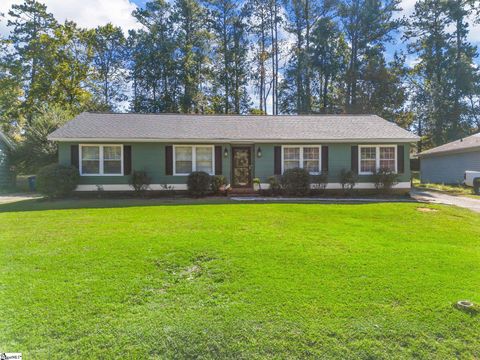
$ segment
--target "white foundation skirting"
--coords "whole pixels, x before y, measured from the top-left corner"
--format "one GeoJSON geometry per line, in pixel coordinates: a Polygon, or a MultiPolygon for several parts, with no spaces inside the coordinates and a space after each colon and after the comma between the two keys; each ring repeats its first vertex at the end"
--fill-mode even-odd
{"type": "MultiPolygon", "coordinates": [[[[103,185],[77,185],[76,191],[82,192],[83,191],[99,191],[99,187],[105,191],[133,191],[133,189],[130,185],[126,184],[107,184],[103,185]]],[[[177,191],[187,190],[187,185],[185,184],[152,184],[149,186],[149,190],[159,191],[172,190],[179,190],[177,191]],[[169,188],[165,189],[165,185],[169,188]]],[[[375,183],[357,183],[353,189],[375,189],[375,183]]],[[[392,187],[394,189],[410,189],[411,187],[410,182],[400,182],[392,187]]],[[[341,183],[328,183],[326,189],[329,190],[335,190],[342,189],[341,183]]],[[[261,189],[269,189],[269,184],[267,183],[261,183],[261,189]]],[[[315,185],[310,186],[313,188],[315,185]]]]}
{"type": "MultiPolygon", "coordinates": [[[[102,188],[104,192],[105,191],[133,191],[133,189],[130,185],[126,184],[108,184],[102,185],[78,185],[75,191],[101,191],[102,188]]],[[[150,190],[160,191],[165,190],[187,190],[187,184],[150,184],[149,189],[150,190]],[[168,189],[165,188],[167,185],[168,189]]]]}
{"type": "MultiPolygon", "coordinates": [[[[354,189],[375,189],[375,184],[373,183],[359,183],[355,184],[354,189]]],[[[391,188],[395,189],[410,189],[411,187],[411,183],[409,182],[400,182],[398,183],[391,188]]],[[[327,190],[335,190],[342,189],[342,187],[341,183],[328,183],[326,187],[327,190]]],[[[267,183],[262,183],[260,184],[262,189],[269,189],[269,184],[267,183]]],[[[311,184],[311,188],[315,188],[315,184],[311,184]]]]}

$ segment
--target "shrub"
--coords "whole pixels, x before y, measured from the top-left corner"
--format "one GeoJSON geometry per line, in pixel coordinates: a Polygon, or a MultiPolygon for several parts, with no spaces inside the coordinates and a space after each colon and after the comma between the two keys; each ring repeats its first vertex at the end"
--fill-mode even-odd
{"type": "Polygon", "coordinates": [[[211,190],[212,190],[214,194],[219,194],[221,189],[224,184],[225,186],[225,177],[221,175],[216,175],[211,177],[211,190]]]}
{"type": "Polygon", "coordinates": [[[130,182],[130,186],[132,186],[137,195],[143,195],[146,190],[148,190],[151,183],[151,178],[147,175],[146,171],[134,171],[131,178],[130,182]]]}
{"type": "Polygon", "coordinates": [[[474,178],[473,181],[474,192],[476,195],[480,195],[480,177],[476,177],[478,178],[474,178]]]}
{"type": "Polygon", "coordinates": [[[187,185],[189,194],[195,197],[201,197],[206,195],[209,191],[211,186],[210,175],[205,172],[199,171],[197,172],[193,172],[188,176],[187,181],[187,185]]]}
{"type": "Polygon", "coordinates": [[[353,189],[358,179],[358,177],[356,173],[350,170],[348,170],[342,169],[340,173],[340,182],[343,190],[345,194],[346,194],[350,193],[353,189]]]}
{"type": "Polygon", "coordinates": [[[309,173],[306,169],[298,168],[293,168],[285,171],[281,179],[282,186],[285,191],[288,195],[299,196],[305,196],[309,194],[310,190],[310,177],[309,173]]]}
{"type": "Polygon", "coordinates": [[[36,187],[39,192],[50,198],[58,198],[66,196],[72,193],[79,183],[79,174],[78,169],[72,166],[65,166],[57,164],[52,164],[42,167],[38,172],[36,178],[36,187]]]}
{"type": "Polygon", "coordinates": [[[394,172],[387,168],[382,168],[373,173],[373,179],[377,190],[381,190],[386,192],[390,191],[393,186],[398,183],[398,175],[394,172]]]}
{"type": "Polygon", "coordinates": [[[325,173],[323,173],[319,175],[315,175],[311,176],[311,182],[314,190],[318,190],[322,192],[326,189],[328,182],[328,175],[325,173]]]}
{"type": "Polygon", "coordinates": [[[282,189],[280,180],[279,176],[272,176],[268,178],[269,187],[269,191],[270,195],[275,196],[281,194],[282,189]]]}

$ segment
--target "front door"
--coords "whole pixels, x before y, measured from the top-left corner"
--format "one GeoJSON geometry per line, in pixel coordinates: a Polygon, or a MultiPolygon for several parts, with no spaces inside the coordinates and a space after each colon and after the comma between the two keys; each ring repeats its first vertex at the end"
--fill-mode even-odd
{"type": "Polygon", "coordinates": [[[240,187],[247,187],[251,185],[251,148],[247,147],[233,147],[232,152],[233,182],[233,186],[240,187]]]}

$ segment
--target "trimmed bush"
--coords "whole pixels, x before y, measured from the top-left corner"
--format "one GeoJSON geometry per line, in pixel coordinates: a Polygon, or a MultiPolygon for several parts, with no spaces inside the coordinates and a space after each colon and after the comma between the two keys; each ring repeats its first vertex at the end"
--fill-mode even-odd
{"type": "Polygon", "coordinates": [[[134,171],[131,178],[130,182],[130,186],[132,186],[137,195],[143,195],[146,190],[148,190],[151,183],[151,178],[147,175],[146,171],[134,171]]]}
{"type": "Polygon", "coordinates": [[[476,195],[480,195],[480,177],[476,177],[478,178],[474,178],[473,181],[474,192],[476,195]]]}
{"type": "Polygon", "coordinates": [[[200,171],[198,172],[193,172],[189,175],[187,179],[187,183],[188,191],[191,196],[197,197],[201,197],[207,195],[210,190],[211,184],[211,176],[205,172],[200,171]]]}
{"type": "Polygon", "coordinates": [[[314,190],[322,192],[324,192],[328,184],[328,176],[325,172],[321,174],[317,175],[313,175],[309,178],[311,178],[311,182],[314,190]]]}
{"type": "Polygon", "coordinates": [[[342,169],[340,173],[340,181],[344,194],[348,194],[352,191],[358,180],[358,177],[356,173],[350,170],[348,170],[342,169]]]}
{"type": "Polygon", "coordinates": [[[42,167],[38,172],[36,178],[36,187],[39,192],[50,198],[59,198],[64,197],[72,193],[79,183],[79,174],[78,169],[72,166],[65,166],[57,164],[52,164],[42,167]]]}
{"type": "Polygon", "coordinates": [[[220,192],[221,187],[225,185],[225,177],[222,175],[214,175],[216,176],[211,176],[211,190],[212,190],[214,194],[219,194],[220,192]]]}
{"type": "Polygon", "coordinates": [[[268,190],[269,194],[273,196],[280,195],[282,190],[280,179],[280,177],[278,176],[272,176],[268,178],[269,188],[268,190]]]}
{"type": "Polygon", "coordinates": [[[398,183],[398,176],[399,175],[387,168],[381,168],[373,174],[373,178],[375,185],[376,190],[381,190],[385,192],[389,192],[394,185],[398,183]]]}
{"type": "Polygon", "coordinates": [[[287,194],[293,196],[307,196],[310,192],[310,175],[308,171],[304,169],[300,168],[293,168],[285,171],[283,175],[281,180],[283,188],[287,194]]]}

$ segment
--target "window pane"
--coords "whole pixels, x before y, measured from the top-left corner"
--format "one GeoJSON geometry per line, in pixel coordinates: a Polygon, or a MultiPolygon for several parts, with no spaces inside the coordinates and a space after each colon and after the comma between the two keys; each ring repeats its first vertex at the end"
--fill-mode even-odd
{"type": "Polygon", "coordinates": [[[360,172],[374,172],[376,169],[376,148],[374,147],[362,147],[361,150],[361,161],[360,172]]]}
{"type": "Polygon", "coordinates": [[[196,147],[196,171],[202,171],[206,172],[210,174],[213,173],[213,163],[212,148],[210,147],[196,147]]]}
{"type": "Polygon", "coordinates": [[[284,171],[289,169],[296,168],[300,167],[300,161],[297,161],[288,160],[284,161],[284,171]]]}
{"type": "Polygon", "coordinates": [[[81,146],[82,169],[82,174],[100,174],[100,162],[99,155],[100,151],[98,146],[81,146]]]}
{"type": "Polygon", "coordinates": [[[103,154],[104,160],[121,160],[121,146],[104,146],[103,150],[103,154]]]}
{"type": "Polygon", "coordinates": [[[105,160],[104,163],[104,174],[121,174],[121,161],[119,160],[105,160]]]}
{"type": "Polygon", "coordinates": [[[284,148],[284,160],[300,160],[300,148],[284,148]]]}
{"type": "Polygon", "coordinates": [[[82,160],[82,173],[85,174],[99,174],[100,163],[97,159],[97,161],[91,160],[82,160]]]}
{"type": "Polygon", "coordinates": [[[188,174],[192,172],[192,147],[175,147],[175,169],[176,173],[181,174],[188,174]]]}
{"type": "Polygon", "coordinates": [[[311,173],[318,173],[319,171],[319,148],[317,147],[304,147],[303,150],[303,168],[307,170],[311,173]]]}
{"type": "Polygon", "coordinates": [[[380,147],[380,165],[379,163],[380,168],[384,169],[388,169],[392,171],[395,171],[395,148],[391,147],[380,147]]]}
{"type": "Polygon", "coordinates": [[[82,149],[82,160],[99,160],[99,147],[97,146],[83,146],[82,149]]]}

